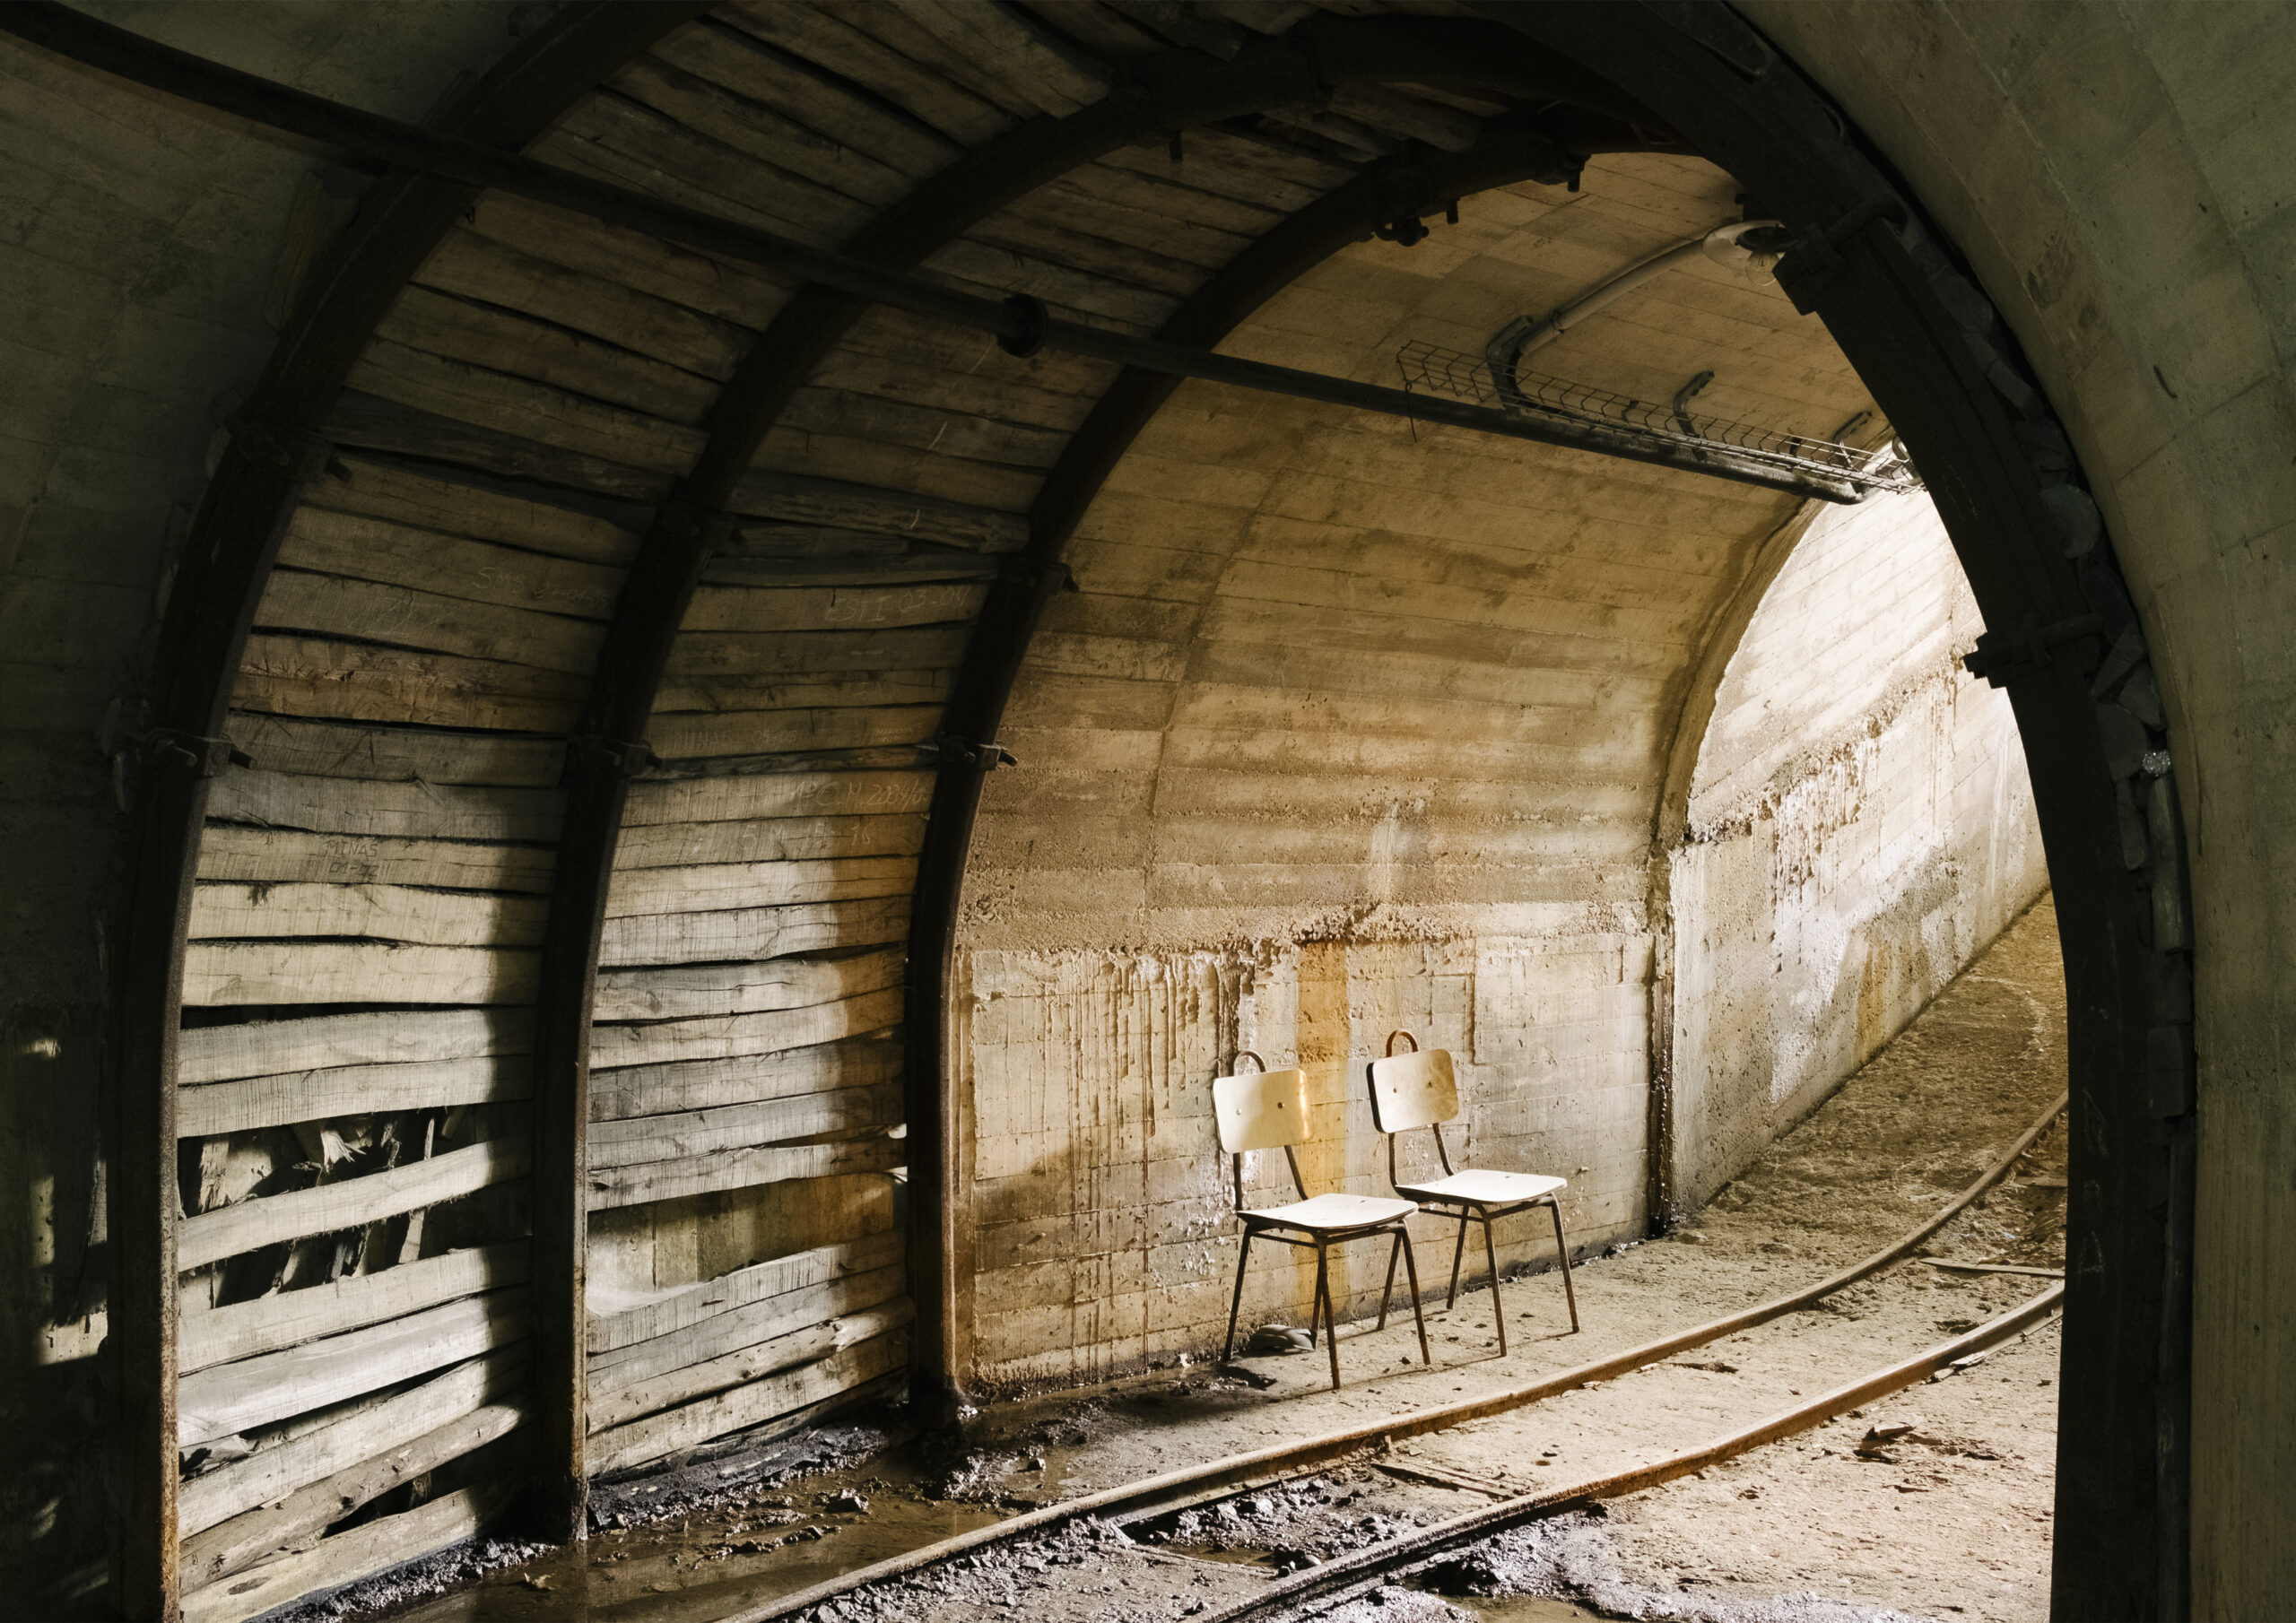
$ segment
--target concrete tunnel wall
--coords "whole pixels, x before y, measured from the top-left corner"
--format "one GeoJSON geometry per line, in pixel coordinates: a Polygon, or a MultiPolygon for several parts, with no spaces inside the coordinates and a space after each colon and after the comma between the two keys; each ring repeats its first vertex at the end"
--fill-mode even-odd
{"type": "Polygon", "coordinates": [[[2048,871],[2015,720],[2006,695],[1971,677],[1960,663],[1983,626],[1960,564],[1927,498],[1916,493],[1819,513],[1762,595],[1721,677],[1684,807],[1685,834],[1666,854],[1674,958],[1671,993],[1672,1199],[1682,1211],[1699,1206],[1881,1047],[2048,886],[2048,871]]]}

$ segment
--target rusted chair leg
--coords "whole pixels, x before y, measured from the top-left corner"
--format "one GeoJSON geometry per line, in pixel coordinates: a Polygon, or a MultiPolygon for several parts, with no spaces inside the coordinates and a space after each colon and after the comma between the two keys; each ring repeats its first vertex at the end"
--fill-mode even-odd
{"type": "Polygon", "coordinates": [[[1503,1308],[1500,1302],[1500,1278],[1496,1259],[1492,1217],[1487,1210],[1479,1214],[1484,1232],[1487,1262],[1489,1266],[1500,1355],[1503,1357],[1508,1350],[1503,1308]]]}
{"type": "Polygon", "coordinates": [[[1315,1247],[1317,1253],[1318,1265],[1315,1286],[1311,1298],[1311,1315],[1309,1329],[1311,1348],[1318,1343],[1323,1301],[1323,1287],[1326,1266],[1326,1252],[1321,1242],[1318,1241],[1315,1247]]]}
{"type": "Polygon", "coordinates": [[[1422,1366],[1431,1366],[1431,1358],[1422,1308],[1419,1281],[1416,1275],[1415,1258],[1407,1232],[1399,1228],[1397,1231],[1408,1275],[1413,1313],[1422,1355],[1422,1366]]]}
{"type": "Polygon", "coordinates": [[[1564,1279],[1572,1331],[1577,1333],[1580,1327],[1575,1299],[1575,1289],[1572,1279],[1571,1266],[1558,1200],[1550,1199],[1548,1202],[1552,1219],[1560,1262],[1564,1279]]]}
{"type": "Polygon", "coordinates": [[[1449,1288],[1447,1297],[1446,1310],[1449,1310],[1455,1305],[1464,1247],[1470,1217],[1466,1210],[1463,1208],[1458,1216],[1459,1228],[1455,1246],[1454,1261],[1449,1288]]]}
{"type": "Polygon", "coordinates": [[[1336,1343],[1335,1316],[1329,1289],[1326,1247],[1319,1242],[1318,1248],[1318,1262],[1317,1281],[1317,1293],[1320,1302],[1331,1369],[1333,1390],[1337,1391],[1342,1386],[1336,1343]]]}
{"type": "Polygon", "coordinates": [[[1396,1231],[1396,1244],[1391,1245],[1389,1263],[1387,1271],[1380,1307],[1375,1332],[1383,1331],[1387,1317],[1397,1263],[1401,1254],[1402,1232],[1399,1228],[1396,1231]]]}
{"type": "Polygon", "coordinates": [[[1239,1310],[1240,1298],[1253,1232],[1248,1228],[1243,1235],[1227,1333],[1221,1361],[1222,1367],[1230,1362],[1232,1351],[1232,1344],[1239,1310]]]}

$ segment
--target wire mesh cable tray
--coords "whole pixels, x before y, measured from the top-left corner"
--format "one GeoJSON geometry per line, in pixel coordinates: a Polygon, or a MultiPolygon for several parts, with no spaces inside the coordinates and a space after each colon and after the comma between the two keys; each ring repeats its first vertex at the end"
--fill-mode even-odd
{"type": "Polygon", "coordinates": [[[1692,412],[1518,369],[1509,388],[1494,385],[1490,366],[1483,358],[1413,340],[1396,352],[1405,387],[1483,406],[1631,432],[1657,442],[1718,449],[1869,490],[1901,491],[1920,488],[1919,477],[1893,446],[1873,450],[1692,412]]]}

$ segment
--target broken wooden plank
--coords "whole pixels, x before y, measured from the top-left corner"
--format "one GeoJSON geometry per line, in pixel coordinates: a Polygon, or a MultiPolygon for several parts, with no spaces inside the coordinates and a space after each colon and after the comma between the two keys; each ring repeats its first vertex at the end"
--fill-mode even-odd
{"type": "MultiPolygon", "coordinates": [[[[675,482],[674,473],[612,459],[610,456],[544,443],[512,428],[495,429],[358,389],[347,389],[339,396],[326,430],[339,446],[458,464],[511,480],[532,480],[625,501],[656,504],[667,498],[675,482]]],[[[516,423],[516,406],[500,401],[497,413],[516,423]]],[[[665,423],[664,430],[689,436],[694,431],[665,423]]]]}
{"type": "MultiPolygon", "coordinates": [[[[900,1262],[906,1244],[899,1230],[887,1231],[757,1263],[706,1281],[668,1288],[639,1302],[601,1312],[595,1306],[587,1322],[586,1350],[594,1357],[673,1333],[744,1306],[822,1282],[883,1269],[900,1262]]],[[[594,1304],[604,1297],[594,1293],[594,1304]]]]}
{"type": "Polygon", "coordinates": [[[587,1368],[592,1388],[599,1392],[616,1391],[783,1336],[835,1316],[865,1311],[899,1298],[903,1289],[903,1265],[899,1259],[868,1271],[837,1272],[713,1315],[689,1326],[590,1358],[587,1368]]]}
{"type": "Polygon", "coordinates": [[[521,1055],[465,1058],[422,1063],[314,1069],[180,1088],[178,1098],[178,1136],[187,1139],[344,1116],[519,1099],[531,1097],[530,1063],[521,1055]]]}
{"type": "Polygon", "coordinates": [[[466,471],[434,465],[418,469],[387,458],[346,452],[330,464],[331,477],[304,487],[305,511],[323,509],[378,519],[420,530],[498,542],[532,551],[620,569],[629,565],[649,518],[643,508],[561,489],[504,482],[466,471]]]}
{"type": "Polygon", "coordinates": [[[569,673],[586,673],[593,667],[604,634],[603,625],[590,621],[479,602],[411,588],[283,568],[272,571],[256,612],[256,625],[265,633],[364,639],[422,652],[569,673]]]}
{"type": "Polygon", "coordinates": [[[182,1610],[183,1623],[242,1623],[310,1591],[346,1584],[475,1535],[510,1499],[516,1484],[501,1483],[465,1488],[399,1515],[382,1517],[319,1541],[309,1549],[255,1566],[230,1581],[215,1583],[187,1597],[182,1610]]]}
{"type": "Polygon", "coordinates": [[[349,1277],[182,1316],[178,1369],[184,1374],[296,1346],[300,1343],[384,1323],[483,1290],[523,1283],[528,1275],[530,1246],[525,1239],[481,1247],[472,1247],[402,1263],[374,1273],[349,1277]]]}
{"type": "Polygon", "coordinates": [[[598,1211],[799,1179],[884,1171],[906,1164],[906,1141],[877,1136],[835,1144],[744,1149],[688,1160],[652,1162],[634,1167],[596,1169],[586,1174],[588,1210],[598,1211]]]}
{"type": "Polygon", "coordinates": [[[257,1451],[248,1456],[184,1479],[178,1492],[179,1529],[185,1538],[265,1505],[464,1418],[490,1402],[513,1402],[526,1377],[528,1353],[522,1344],[475,1359],[394,1394],[371,1394],[251,1436],[257,1451]]]}
{"type": "Polygon", "coordinates": [[[186,1271],[270,1244],[335,1232],[465,1195],[492,1185],[525,1176],[529,1169],[530,1144],[522,1137],[484,1141],[430,1159],[304,1190],[261,1197],[184,1219],[179,1226],[178,1267],[186,1271]]]}
{"type": "Polygon", "coordinates": [[[716,381],[617,343],[520,312],[414,282],[405,287],[377,331],[377,338],[417,352],[535,383],[669,423],[697,426],[704,422],[718,392],[716,381]]]}
{"type": "Polygon", "coordinates": [[[201,1027],[184,1030],[178,1037],[178,1082],[189,1085],[336,1066],[395,1064],[532,1053],[532,1013],[522,1010],[468,1010],[357,1013],[201,1027]]]}
{"type": "Polygon", "coordinates": [[[591,1121],[604,1123],[633,1116],[673,1114],[884,1083],[899,1076],[903,1047],[898,1037],[872,1035],[777,1053],[767,1065],[747,1058],[593,1069],[590,1099],[591,1121]]]}
{"type": "Polygon", "coordinates": [[[820,1402],[906,1365],[909,1350],[908,1332],[895,1331],[841,1350],[822,1360],[593,1436],[586,1454],[587,1466],[593,1475],[624,1469],[820,1402]]]}
{"type": "Polygon", "coordinates": [[[186,1375],[178,1382],[178,1441],[183,1448],[338,1403],[498,1350],[526,1336],[529,1320],[527,1287],[515,1286],[432,1306],[398,1319],[186,1375]]]}
{"type": "Polygon", "coordinates": [[[1027,521],[1023,516],[908,491],[791,473],[754,470],[744,475],[727,504],[729,510],[748,516],[896,535],[909,541],[938,542],[976,551],[1013,551],[1027,544],[1027,521]]]}
{"type": "Polygon", "coordinates": [[[685,1364],[643,1379],[593,1381],[586,1416],[594,1433],[710,1394],[757,1383],[908,1326],[916,1316],[909,1299],[903,1296],[884,1306],[845,1312],[736,1350],[685,1364]]]}
{"type": "Polygon", "coordinates": [[[196,1591],[257,1563],[267,1554],[301,1542],[396,1488],[408,1483],[514,1430],[526,1418],[524,1407],[511,1403],[489,1404],[455,1421],[291,1493],[277,1504],[260,1506],[186,1540],[179,1557],[186,1593],[196,1591]]]}

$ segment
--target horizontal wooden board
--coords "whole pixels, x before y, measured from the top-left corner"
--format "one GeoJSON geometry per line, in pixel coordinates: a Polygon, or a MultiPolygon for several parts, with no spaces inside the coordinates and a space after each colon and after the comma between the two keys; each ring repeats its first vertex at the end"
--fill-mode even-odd
{"type": "Polygon", "coordinates": [[[405,526],[500,543],[535,552],[618,568],[626,568],[650,518],[645,508],[565,490],[502,482],[459,470],[438,466],[416,467],[394,460],[345,452],[331,463],[331,476],[305,487],[304,506],[378,519],[405,526]]]}
{"type": "Polygon", "coordinates": [[[724,631],[853,630],[971,621],[977,616],[988,587],[983,583],[961,582],[871,586],[754,587],[706,586],[695,592],[681,627],[682,632],[724,631]]]}
{"type": "Polygon", "coordinates": [[[374,1003],[474,1005],[534,1002],[539,990],[539,950],[318,942],[194,942],[187,950],[181,1001],[191,1006],[374,1003]]]}
{"type": "Polygon", "coordinates": [[[564,797],[559,790],[357,780],[255,769],[230,771],[216,779],[210,792],[208,814],[211,820],[250,824],[267,829],[414,838],[556,842],[562,822],[564,797]]]}
{"type": "Polygon", "coordinates": [[[905,1164],[905,1141],[877,1137],[843,1143],[737,1150],[689,1160],[651,1162],[628,1167],[594,1169],[587,1175],[588,1209],[594,1211],[692,1196],[792,1180],[888,1170],[905,1164]]]}
{"type": "Polygon", "coordinates": [[[923,770],[892,772],[826,772],[632,784],[624,817],[625,828],[663,824],[685,824],[831,815],[922,813],[929,803],[935,775],[923,770]]]}
{"type": "Polygon", "coordinates": [[[178,1446],[186,1447],[322,1408],[498,1350],[526,1336],[529,1316],[527,1289],[515,1286],[439,1305],[391,1321],[186,1375],[178,1382],[178,1446]]]}
{"type": "Polygon", "coordinates": [[[896,201],[911,187],[913,178],[782,114],[776,107],[729,93],[716,82],[671,65],[660,50],[626,64],[609,82],[622,95],[720,143],[843,196],[881,208],[896,201]]]}
{"type": "Polygon", "coordinates": [[[921,743],[939,728],[946,709],[940,704],[744,711],[655,717],[647,733],[656,754],[666,760],[796,751],[921,743]]]}
{"type": "Polygon", "coordinates": [[[905,1254],[905,1239],[897,1230],[891,1231],[759,1263],[707,1281],[673,1287],[611,1312],[597,1312],[596,1290],[585,1343],[593,1358],[673,1333],[726,1312],[811,1285],[886,1268],[898,1263],[905,1254]]]}
{"type": "Polygon", "coordinates": [[[643,867],[615,873],[609,892],[604,914],[611,918],[656,914],[710,912],[907,895],[913,887],[916,864],[911,857],[891,856],[746,864],[714,864],[679,868],[643,867]]]}
{"type": "Polygon", "coordinates": [[[625,574],[624,569],[314,506],[304,506],[293,516],[278,560],[284,567],[422,590],[454,598],[596,620],[611,616],[625,574]]]}
{"type": "Polygon", "coordinates": [[[594,1436],[586,1453],[588,1470],[595,1475],[624,1469],[817,1403],[906,1366],[909,1354],[908,1332],[895,1330],[811,1364],[594,1436]]]}
{"type": "Polygon", "coordinates": [[[652,56],[731,90],[749,100],[778,110],[824,142],[871,158],[887,169],[912,180],[935,173],[961,155],[962,148],[935,130],[807,62],[763,47],[750,35],[711,19],[668,34],[653,48],[652,56]]]}
{"type": "Polygon", "coordinates": [[[199,862],[200,878],[221,882],[274,883],[333,881],[349,884],[390,884],[540,894],[549,890],[556,858],[552,850],[531,846],[312,833],[210,822],[203,836],[199,862]]]}
{"type": "Polygon", "coordinates": [[[187,925],[188,940],[274,940],[294,937],[356,938],[402,943],[506,947],[539,945],[549,917],[546,898],[381,885],[202,883],[196,888],[187,925]]]}
{"type": "Polygon", "coordinates": [[[227,733],[265,770],[301,775],[374,780],[545,788],[557,785],[564,764],[565,746],[557,740],[512,737],[489,733],[458,733],[359,725],[236,711],[227,717],[227,733]]]}
{"type": "Polygon", "coordinates": [[[594,1069],[591,1075],[590,1117],[595,1122],[696,1110],[886,1083],[900,1076],[903,1047],[899,1037],[872,1035],[777,1053],[763,1065],[748,1057],[594,1069]]]}
{"type": "Polygon", "coordinates": [[[961,83],[917,63],[880,40],[869,30],[832,12],[784,4],[775,0],[737,0],[721,12],[726,22],[871,92],[957,144],[970,148],[987,142],[1013,122],[1013,115],[961,83]]]}
{"type": "Polygon", "coordinates": [[[371,1274],[358,1275],[183,1315],[178,1336],[178,1373],[185,1375],[211,1367],[267,1354],[325,1337],[378,1324],[482,1291],[523,1283],[528,1276],[531,1243],[519,1240],[489,1246],[467,1248],[402,1263],[371,1274]]]}
{"type": "Polygon", "coordinates": [[[902,1019],[902,994],[895,988],[804,1009],[593,1028],[592,1063],[605,1067],[771,1054],[787,1049],[809,1046],[892,1026],[902,1019]]]}
{"type": "Polygon", "coordinates": [[[339,396],[326,430],[339,446],[457,464],[507,479],[534,481],[626,501],[656,503],[666,499],[674,484],[674,473],[613,459],[613,456],[545,443],[511,428],[494,428],[354,388],[339,396]]]}
{"type": "Polygon", "coordinates": [[[673,682],[726,677],[804,675],[817,673],[949,668],[961,661],[971,634],[967,624],[867,630],[753,632],[683,632],[671,652],[668,674],[673,682]]]}
{"type": "Polygon", "coordinates": [[[303,1070],[181,1088],[178,1099],[178,1136],[186,1140],[335,1117],[519,1099],[531,1096],[531,1070],[525,1055],[303,1070]]]}
{"type": "Polygon", "coordinates": [[[629,1167],[785,1143],[813,1137],[899,1124],[902,1119],[901,1088],[888,1083],[676,1114],[593,1124],[588,1139],[588,1165],[595,1169],[629,1167]]]}
{"type": "Polygon", "coordinates": [[[183,1219],[178,1230],[178,1267],[186,1271],[268,1245],[341,1231],[466,1195],[489,1185],[525,1176],[530,1167],[530,1144],[522,1136],[479,1143],[430,1159],[301,1191],[266,1196],[183,1219]]]}
{"type": "Polygon", "coordinates": [[[592,1393],[618,1391],[682,1367],[778,1337],[839,1315],[864,1311],[896,1298],[904,1290],[902,1263],[896,1257],[871,1269],[807,1270],[820,1273],[707,1315],[691,1324],[590,1356],[587,1374],[592,1393]]]}
{"type": "Polygon", "coordinates": [[[706,378],[728,378],[753,336],[746,329],[613,280],[580,271],[460,227],[442,238],[414,279],[425,285],[529,314],[573,331],[604,339],[706,378]]]}
{"type": "Polygon", "coordinates": [[[947,403],[919,404],[865,392],[814,386],[798,390],[777,423],[778,429],[836,438],[855,439],[1015,469],[1042,472],[1057,463],[1068,438],[1068,430],[1044,429],[961,410],[947,403]]]}
{"type": "Polygon", "coordinates": [[[743,476],[727,505],[730,511],[749,516],[897,535],[909,541],[933,542],[978,551],[1013,551],[1025,545],[1029,535],[1024,516],[907,491],[790,473],[755,469],[743,476]]]}
{"type": "Polygon", "coordinates": [[[643,915],[605,920],[599,962],[603,968],[710,963],[787,957],[791,954],[877,945],[905,940],[909,927],[909,900],[906,887],[897,895],[855,900],[683,914],[643,915]]]}
{"type": "Polygon", "coordinates": [[[367,344],[350,378],[350,387],[420,411],[533,440],[544,446],[662,474],[683,475],[706,444],[706,432],[698,429],[494,370],[430,354],[379,337],[367,344]]]}
{"type": "Polygon", "coordinates": [[[513,1403],[489,1404],[455,1421],[286,1496],[279,1504],[261,1506],[187,1541],[179,1553],[182,1581],[188,1593],[253,1566],[271,1553],[304,1545],[316,1534],[382,1496],[514,1430],[526,1418],[524,1408],[513,1403]]]}
{"type": "Polygon", "coordinates": [[[237,708],[306,716],[512,731],[564,733],[570,728],[587,686],[573,673],[488,660],[290,635],[257,634],[248,638],[231,696],[237,708]]]}
{"type": "MultiPolygon", "coordinates": [[[[868,222],[873,206],[814,182],[759,153],[754,138],[743,150],[664,113],[633,95],[608,93],[592,96],[575,103],[535,148],[536,155],[552,153],[594,175],[641,184],[657,195],[822,246],[846,239],[868,222]]],[[[712,88],[703,94],[718,101],[716,125],[729,133],[734,108],[712,88]]]]}
{"type": "Polygon", "coordinates": [[[903,814],[767,818],[748,821],[651,824],[625,829],[616,851],[616,873],[644,868],[761,862],[822,861],[879,855],[914,855],[921,846],[925,823],[920,814],[903,814]]]}
{"type": "Polygon", "coordinates": [[[517,1485],[506,1482],[464,1488],[397,1515],[381,1517],[323,1540],[309,1549],[254,1566],[230,1582],[213,1584],[187,1596],[182,1608],[183,1623],[242,1623],[313,1590],[345,1584],[474,1536],[509,1503],[517,1485]]]}
{"type": "Polygon", "coordinates": [[[718,391],[716,381],[590,334],[417,283],[410,283],[377,329],[378,339],[412,350],[539,383],[671,423],[698,426],[704,421],[718,391]]]}
{"type": "Polygon", "coordinates": [[[813,1007],[900,985],[906,959],[906,947],[894,947],[832,959],[786,958],[756,962],[708,963],[675,967],[614,969],[598,975],[594,1014],[599,1020],[657,1020],[813,1007]]]}
{"type": "Polygon", "coordinates": [[[532,1053],[533,1016],[525,1009],[372,1012],[188,1028],[178,1037],[178,1081],[191,1085],[338,1066],[389,1065],[532,1053]]]}
{"type": "Polygon", "coordinates": [[[665,681],[655,691],[655,716],[759,711],[788,707],[811,699],[837,705],[848,702],[944,704],[955,674],[954,663],[945,665],[908,669],[682,676],[665,681]]]}
{"type": "Polygon", "coordinates": [[[787,287],[756,268],[682,247],[643,232],[607,224],[589,217],[502,193],[489,193],[466,214],[465,223],[479,235],[596,277],[632,288],[752,330],[763,328],[787,299],[787,287]]]}
{"type": "Polygon", "coordinates": [[[590,672],[604,639],[604,626],[592,621],[445,596],[400,586],[387,586],[282,568],[272,572],[256,612],[256,625],[268,634],[353,638],[426,652],[579,674],[590,672]]]}
{"type": "Polygon", "coordinates": [[[183,1480],[178,1497],[178,1529],[187,1538],[467,1417],[487,1403],[513,1401],[527,1378],[527,1350],[522,1344],[470,1361],[391,1395],[364,1397],[303,1422],[253,1435],[254,1454],[183,1480]]]}
{"type": "MultiPolygon", "coordinates": [[[[909,1325],[914,1320],[914,1306],[905,1296],[884,1304],[837,1314],[731,1351],[694,1359],[642,1379],[624,1381],[595,1377],[585,1412],[591,1430],[596,1433],[714,1393],[759,1382],[909,1325]]],[[[891,1289],[901,1288],[896,1276],[891,1289]]]]}

